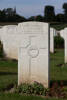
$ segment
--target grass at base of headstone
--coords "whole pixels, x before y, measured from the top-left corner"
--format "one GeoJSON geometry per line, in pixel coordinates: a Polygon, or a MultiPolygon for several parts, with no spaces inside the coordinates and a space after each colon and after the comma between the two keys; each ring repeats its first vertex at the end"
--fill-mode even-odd
{"type": "Polygon", "coordinates": [[[1,59],[0,64],[0,91],[1,91],[6,88],[9,87],[10,89],[10,86],[14,85],[12,84],[17,84],[17,68],[18,70],[17,66],[17,62],[16,61],[8,60],[4,61],[6,60],[2,61],[1,59]]]}
{"type": "Polygon", "coordinates": [[[16,94],[8,94],[0,93],[0,100],[65,100],[67,99],[63,99],[59,98],[61,99],[57,98],[58,99],[54,98],[48,98],[37,96],[29,96],[16,94]]]}

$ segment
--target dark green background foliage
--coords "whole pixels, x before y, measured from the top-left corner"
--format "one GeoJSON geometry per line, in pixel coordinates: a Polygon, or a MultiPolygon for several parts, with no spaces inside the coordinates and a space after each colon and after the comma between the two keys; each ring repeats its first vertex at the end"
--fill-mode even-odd
{"type": "Polygon", "coordinates": [[[64,48],[64,39],[63,38],[59,36],[55,36],[54,39],[54,47],[57,48],[64,48]]]}
{"type": "Polygon", "coordinates": [[[66,21],[67,23],[67,3],[65,3],[63,4],[64,14],[64,21],[66,21]]]}
{"type": "Polygon", "coordinates": [[[54,8],[53,6],[46,6],[44,12],[44,17],[45,21],[50,21],[48,22],[53,21],[54,21],[55,17],[55,13],[54,8]]]}
{"type": "MultiPolygon", "coordinates": [[[[46,5],[44,9],[44,16],[41,15],[31,16],[29,18],[25,18],[25,17],[20,15],[16,12],[16,8],[9,8],[5,9],[5,8],[2,10],[0,10],[0,22],[20,22],[31,21],[35,21],[48,22],[52,23],[57,22],[63,23],[61,22],[66,23],[67,23],[67,3],[64,3],[62,7],[64,11],[64,13],[61,13],[55,14],[55,7],[50,5],[46,5]]],[[[22,13],[22,15],[23,15],[23,14],[22,13]]]]}
{"type": "Polygon", "coordinates": [[[16,13],[16,8],[12,9],[14,8],[9,8],[1,10],[0,11],[0,22],[19,22],[23,21],[21,22],[26,21],[26,17],[25,19],[24,17],[19,15],[19,14],[16,13]]]}

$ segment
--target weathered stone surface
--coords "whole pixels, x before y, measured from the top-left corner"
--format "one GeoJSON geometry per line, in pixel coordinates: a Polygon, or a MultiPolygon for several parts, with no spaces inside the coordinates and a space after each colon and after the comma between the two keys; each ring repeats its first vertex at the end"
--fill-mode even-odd
{"type": "Polygon", "coordinates": [[[1,40],[3,44],[3,49],[6,56],[6,57],[11,58],[18,59],[18,50],[19,44],[21,37],[22,36],[17,36],[20,34],[17,34],[16,27],[18,26],[14,25],[9,25],[7,26],[3,26],[5,27],[1,28],[1,40]]]}
{"type": "Polygon", "coordinates": [[[57,30],[53,28],[54,30],[54,36],[58,36],[58,31],[57,30]]]}
{"type": "Polygon", "coordinates": [[[49,25],[47,23],[35,22],[26,22],[28,23],[24,23],[20,24],[21,28],[23,28],[23,30],[21,32],[23,31],[23,37],[21,45],[19,49],[18,58],[18,83],[19,85],[23,83],[31,83],[35,81],[36,81],[43,84],[46,87],[48,87],[49,81],[49,25]]]}
{"type": "Polygon", "coordinates": [[[54,39],[55,29],[51,28],[50,29],[50,52],[53,53],[54,53],[54,39]]]}
{"type": "Polygon", "coordinates": [[[65,30],[64,29],[60,31],[60,35],[64,40],[65,36],[65,30]]]}
{"type": "Polygon", "coordinates": [[[60,35],[64,40],[64,52],[65,56],[64,54],[65,63],[67,63],[67,28],[64,29],[60,31],[60,35]]]}
{"type": "Polygon", "coordinates": [[[65,53],[65,63],[67,63],[67,28],[65,28],[64,31],[64,43],[65,51],[64,49],[65,53]]]}

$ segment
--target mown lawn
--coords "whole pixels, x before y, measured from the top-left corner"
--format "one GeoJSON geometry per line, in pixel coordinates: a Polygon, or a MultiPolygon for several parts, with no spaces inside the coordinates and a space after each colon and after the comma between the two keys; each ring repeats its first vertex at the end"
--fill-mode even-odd
{"type": "Polygon", "coordinates": [[[9,61],[0,61],[0,90],[1,90],[8,87],[8,86],[13,84],[17,84],[17,71],[18,73],[17,68],[18,70],[17,65],[17,61],[7,60],[9,61]]]}
{"type": "MultiPolygon", "coordinates": [[[[18,78],[17,74],[18,70],[18,65],[17,61],[11,60],[0,60],[0,100],[10,100],[8,99],[13,100],[64,100],[62,99],[53,99],[55,98],[51,99],[53,98],[49,99],[45,99],[40,97],[32,96],[22,96],[18,94],[7,94],[1,93],[3,89],[9,88],[12,84],[17,84],[17,79],[18,81],[17,76],[18,78]]],[[[50,54],[50,78],[51,82],[55,81],[59,81],[57,82],[62,81],[63,81],[65,85],[66,84],[67,86],[66,82],[67,84],[67,64],[64,64],[64,50],[62,49],[58,49],[60,50],[55,50],[55,53],[54,54],[50,54]]]]}
{"type": "Polygon", "coordinates": [[[64,50],[62,49],[58,49],[60,50],[55,50],[55,53],[53,54],[51,54],[50,59],[50,77],[51,81],[60,81],[61,80],[65,82],[67,81],[67,64],[64,63],[64,50]]]}
{"type": "MultiPolygon", "coordinates": [[[[18,94],[5,94],[1,93],[3,94],[0,93],[0,100],[63,100],[63,99],[49,98],[46,98],[38,96],[22,96],[18,94]]],[[[64,100],[67,100],[65,98],[64,100]]]]}

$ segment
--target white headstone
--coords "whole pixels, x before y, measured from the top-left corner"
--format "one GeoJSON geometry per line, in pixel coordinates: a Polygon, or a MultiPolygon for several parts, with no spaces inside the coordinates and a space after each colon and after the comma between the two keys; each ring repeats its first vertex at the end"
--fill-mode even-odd
{"type": "Polygon", "coordinates": [[[0,40],[1,42],[2,31],[2,27],[4,26],[0,26],[0,40]]]}
{"type": "Polygon", "coordinates": [[[23,30],[23,37],[22,41],[21,45],[22,44],[20,48],[19,47],[18,60],[18,85],[22,84],[23,83],[34,83],[32,82],[36,81],[42,84],[46,87],[48,87],[49,81],[49,25],[47,23],[35,22],[25,22],[27,23],[22,23],[21,25],[23,29],[22,32],[23,30]]]}
{"type": "Polygon", "coordinates": [[[60,31],[60,35],[64,40],[65,35],[64,37],[65,33],[65,29],[64,29],[60,31]]]}
{"type": "Polygon", "coordinates": [[[65,43],[64,41],[65,49],[65,63],[67,63],[67,28],[65,28],[64,31],[64,37],[65,43]]]}
{"type": "Polygon", "coordinates": [[[58,36],[58,32],[55,28],[54,31],[54,36],[58,36]]]}
{"type": "Polygon", "coordinates": [[[64,56],[65,60],[65,63],[67,63],[67,28],[64,29],[60,31],[60,35],[64,40],[64,50],[65,58],[64,56]]]}
{"type": "Polygon", "coordinates": [[[55,29],[51,28],[50,29],[50,52],[53,53],[54,53],[54,35],[55,29]]]}
{"type": "Polygon", "coordinates": [[[5,56],[12,59],[13,58],[14,59],[18,59],[18,49],[22,39],[22,36],[20,36],[16,29],[19,27],[15,25],[6,25],[8,26],[3,26],[5,27],[1,28],[1,33],[2,31],[1,36],[1,40],[3,44],[3,48],[5,56]]]}
{"type": "Polygon", "coordinates": [[[15,29],[16,30],[17,25],[5,25],[7,26],[3,26],[3,34],[15,34],[16,33],[15,29]]]}

